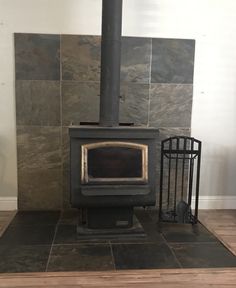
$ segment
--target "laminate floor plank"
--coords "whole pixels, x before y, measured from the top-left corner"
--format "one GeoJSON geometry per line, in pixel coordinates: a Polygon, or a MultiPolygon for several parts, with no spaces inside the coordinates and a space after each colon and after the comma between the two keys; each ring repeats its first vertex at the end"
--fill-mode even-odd
{"type": "Polygon", "coordinates": [[[202,224],[220,240],[236,257],[236,210],[200,210],[199,213],[199,219],[202,224]]]}
{"type": "Polygon", "coordinates": [[[140,288],[142,287],[151,288],[155,287],[166,288],[177,288],[189,286],[193,288],[202,288],[215,287],[219,288],[223,287],[232,288],[236,286],[236,268],[229,268],[227,269],[161,269],[145,270],[93,272],[63,272],[15,274],[4,274],[0,275],[0,287],[11,287],[18,288],[23,287],[32,288],[30,287],[39,288],[43,287],[54,288],[68,287],[71,288],[78,287],[89,288],[112,287],[140,288]]]}

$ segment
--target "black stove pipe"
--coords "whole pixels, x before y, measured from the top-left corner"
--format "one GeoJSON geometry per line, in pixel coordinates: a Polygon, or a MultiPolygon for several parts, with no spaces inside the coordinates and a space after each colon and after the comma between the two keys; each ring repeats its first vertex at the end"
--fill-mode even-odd
{"type": "Polygon", "coordinates": [[[101,75],[100,98],[100,118],[99,122],[101,126],[119,126],[119,109],[120,87],[120,70],[121,48],[122,17],[122,0],[103,0],[102,15],[102,32],[101,55],[101,75]]]}

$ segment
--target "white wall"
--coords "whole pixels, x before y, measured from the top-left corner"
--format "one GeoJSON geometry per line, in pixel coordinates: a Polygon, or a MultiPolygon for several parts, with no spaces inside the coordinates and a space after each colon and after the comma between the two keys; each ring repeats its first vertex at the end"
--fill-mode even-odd
{"type": "MultiPolygon", "coordinates": [[[[124,0],[123,17],[123,35],[128,36],[179,38],[187,38],[196,39],[196,45],[192,126],[192,136],[203,140],[203,149],[201,183],[201,195],[236,195],[236,127],[236,26],[235,22],[236,8],[236,0],[124,0]]],[[[13,32],[33,33],[100,34],[102,0],[0,0],[0,97],[1,101],[0,112],[0,196],[17,196],[16,150],[15,127],[14,80],[14,59],[13,32]]]]}

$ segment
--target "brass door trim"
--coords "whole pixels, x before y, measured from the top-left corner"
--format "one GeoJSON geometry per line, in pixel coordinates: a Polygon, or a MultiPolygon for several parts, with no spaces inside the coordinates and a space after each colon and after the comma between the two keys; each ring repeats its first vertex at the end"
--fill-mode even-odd
{"type": "Polygon", "coordinates": [[[81,181],[83,184],[97,182],[95,183],[118,182],[138,182],[147,183],[148,179],[148,146],[143,144],[135,143],[131,142],[112,141],[108,141],[104,142],[99,142],[81,145],[81,181]],[[88,157],[88,150],[97,148],[101,148],[102,147],[127,147],[129,148],[138,149],[142,151],[142,177],[138,177],[116,178],[90,178],[88,174],[88,165],[87,161],[88,157]]]}

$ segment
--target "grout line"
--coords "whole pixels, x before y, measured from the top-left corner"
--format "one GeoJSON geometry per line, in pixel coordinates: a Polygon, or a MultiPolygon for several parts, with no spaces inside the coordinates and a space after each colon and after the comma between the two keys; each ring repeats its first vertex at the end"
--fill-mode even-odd
{"type": "Polygon", "coordinates": [[[53,246],[55,241],[56,236],[59,224],[59,222],[62,216],[62,211],[60,214],[60,217],[58,217],[58,220],[55,227],[54,235],[50,250],[46,266],[45,271],[46,273],[48,270],[48,268],[50,260],[52,253],[53,246]]]}
{"type": "Polygon", "coordinates": [[[150,39],[151,43],[150,59],[149,77],[149,81],[148,85],[149,83],[148,96],[148,114],[147,125],[149,128],[150,124],[150,114],[151,98],[150,100],[151,96],[150,98],[151,94],[151,83],[152,85],[151,81],[152,83],[151,79],[152,63],[152,38],[150,39]]]}
{"type": "Polygon", "coordinates": [[[87,241],[86,243],[86,240],[82,240],[79,242],[75,242],[65,243],[61,243],[53,244],[54,247],[59,246],[85,246],[85,245],[88,246],[99,246],[97,245],[103,246],[109,244],[108,242],[91,242],[87,241]]]}
{"type": "Polygon", "coordinates": [[[182,244],[187,245],[192,245],[192,244],[196,245],[200,245],[209,244],[211,245],[220,243],[220,241],[204,241],[200,242],[199,240],[198,242],[192,241],[186,242],[182,241],[184,242],[167,242],[171,245],[184,245],[182,244]]]}
{"type": "MultiPolygon", "coordinates": [[[[76,80],[70,79],[72,80],[64,79],[56,79],[52,80],[46,79],[42,79],[40,80],[36,79],[30,80],[32,79],[19,79],[15,81],[18,82],[60,82],[71,83],[69,82],[76,83],[100,83],[100,81],[94,80],[76,80]]],[[[125,81],[121,81],[121,84],[125,84],[142,85],[152,85],[150,84],[159,85],[166,85],[175,86],[179,85],[184,86],[193,86],[193,83],[177,83],[159,82],[151,82],[151,78],[149,81],[150,82],[143,82],[125,81]]],[[[150,70],[149,74],[151,74],[151,67],[150,70]]],[[[59,72],[62,73],[62,72],[63,71],[59,72]]],[[[152,54],[151,57],[152,59],[152,54]]],[[[60,65],[61,67],[61,62],[60,65]]],[[[60,77],[62,77],[61,75],[60,77]]]]}
{"type": "Polygon", "coordinates": [[[63,156],[63,118],[62,107],[63,103],[62,98],[62,46],[61,48],[62,42],[62,37],[60,34],[60,140],[61,164],[61,209],[63,209],[64,199],[64,193],[63,189],[64,185],[64,180],[63,161],[64,161],[63,156]]]}
{"type": "Polygon", "coordinates": [[[111,254],[113,264],[114,268],[114,270],[118,270],[116,268],[114,255],[113,252],[111,241],[109,241],[109,243],[111,254]]]}
{"type": "Polygon", "coordinates": [[[36,82],[59,82],[62,80],[58,79],[19,79],[15,81],[18,82],[31,82],[29,83],[36,82]]]}
{"type": "Polygon", "coordinates": [[[175,259],[177,263],[180,267],[180,268],[184,268],[183,267],[176,255],[174,251],[166,239],[163,234],[159,232],[161,237],[162,237],[162,238],[164,242],[170,250],[175,259]]]}
{"type": "Polygon", "coordinates": [[[61,41],[62,36],[60,34],[60,109],[61,123],[61,127],[63,126],[62,123],[62,49],[61,44],[62,46],[62,39],[61,41]]]}
{"type": "Polygon", "coordinates": [[[150,82],[150,86],[151,84],[154,85],[159,85],[174,86],[193,86],[193,83],[175,83],[161,82],[150,82]]]}
{"type": "MultiPolygon", "coordinates": [[[[54,128],[58,128],[63,127],[60,125],[31,125],[33,124],[27,125],[18,125],[20,124],[16,125],[17,128],[26,127],[31,127],[46,128],[51,128],[49,127],[54,128]]],[[[63,126],[64,127],[68,127],[69,125],[67,126],[63,126]]]]}
{"type": "Polygon", "coordinates": [[[170,250],[175,259],[177,263],[180,267],[180,268],[184,268],[183,267],[176,255],[174,251],[167,241],[166,240],[166,244],[170,250]]]}

